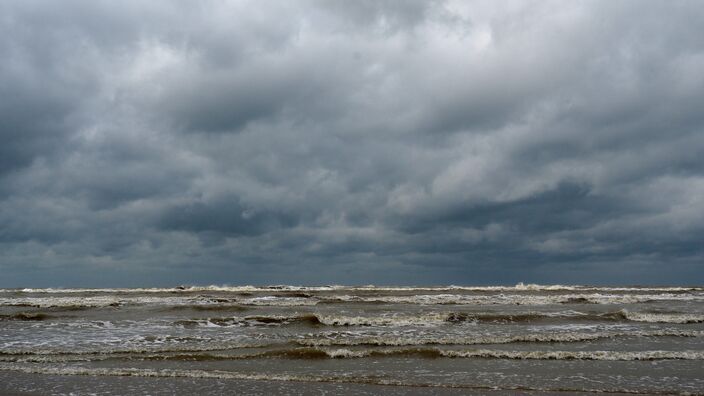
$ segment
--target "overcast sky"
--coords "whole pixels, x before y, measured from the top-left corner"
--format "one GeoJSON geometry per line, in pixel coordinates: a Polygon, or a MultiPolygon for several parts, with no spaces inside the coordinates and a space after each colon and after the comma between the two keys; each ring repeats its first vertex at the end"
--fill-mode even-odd
{"type": "Polygon", "coordinates": [[[510,284],[518,282],[620,284],[704,284],[704,8],[701,1],[279,1],[16,1],[0,1],[0,286],[137,286],[187,284],[510,284]]]}

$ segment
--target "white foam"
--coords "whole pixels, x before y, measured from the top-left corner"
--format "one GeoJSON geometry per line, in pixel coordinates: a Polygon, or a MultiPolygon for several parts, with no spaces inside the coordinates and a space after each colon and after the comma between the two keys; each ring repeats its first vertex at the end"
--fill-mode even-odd
{"type": "Polygon", "coordinates": [[[31,343],[33,344],[5,342],[0,349],[0,355],[12,355],[33,356],[56,355],[79,356],[86,355],[105,356],[113,354],[137,353],[201,352],[264,347],[278,344],[272,340],[260,339],[249,339],[215,340],[206,338],[188,337],[192,339],[181,339],[170,336],[150,338],[139,336],[132,339],[109,339],[102,343],[74,344],[31,343]]]}
{"type": "Polygon", "coordinates": [[[434,314],[409,315],[393,314],[389,314],[377,316],[350,316],[315,314],[315,315],[322,324],[330,326],[434,326],[447,324],[448,317],[449,313],[432,313],[434,314]]]}
{"type": "Polygon", "coordinates": [[[250,374],[215,370],[211,371],[201,370],[146,369],[128,368],[96,368],[74,367],[52,367],[24,366],[4,363],[0,366],[0,370],[6,370],[23,372],[28,373],[36,373],[58,375],[80,375],[103,376],[125,376],[148,377],[175,377],[198,378],[231,379],[262,380],[297,381],[319,381],[324,379],[313,376],[298,376],[267,374],[250,374]]]}
{"type": "Polygon", "coordinates": [[[488,358],[530,360],[597,360],[620,361],[653,360],[704,360],[704,351],[697,351],[693,350],[683,351],[665,351],[661,350],[651,351],[639,351],[635,352],[629,351],[509,351],[480,349],[478,350],[459,351],[457,350],[446,350],[440,351],[441,355],[448,357],[459,358],[488,358]]]}
{"type": "MultiPolygon", "coordinates": [[[[361,358],[373,356],[386,356],[416,354],[425,354],[431,356],[439,356],[453,358],[487,358],[521,360],[593,360],[616,361],[663,360],[704,360],[704,351],[691,350],[679,351],[652,350],[648,351],[516,351],[482,349],[460,350],[451,350],[436,348],[377,348],[357,349],[337,348],[335,349],[314,349],[310,352],[321,352],[330,358],[361,358]]],[[[268,356],[264,353],[247,356],[252,357],[268,356]]]]}
{"type": "Polygon", "coordinates": [[[628,304],[655,301],[704,301],[704,295],[680,294],[667,293],[657,294],[629,294],[575,293],[567,294],[532,295],[516,294],[466,295],[462,294],[429,294],[394,296],[365,296],[355,295],[321,296],[320,299],[331,301],[375,303],[434,305],[442,304],[463,305],[546,305],[576,303],[607,304],[628,304]]]}
{"type": "Polygon", "coordinates": [[[638,322],[661,323],[673,323],[677,324],[696,323],[700,323],[704,322],[704,315],[700,314],[674,313],[652,313],[630,312],[622,310],[623,315],[629,320],[638,322]]]}
{"type": "Polygon", "coordinates": [[[355,351],[347,349],[335,349],[333,350],[326,350],[325,353],[328,357],[335,358],[359,358],[371,355],[370,354],[370,351],[363,351],[357,350],[355,351]]]}
{"type": "Polygon", "coordinates": [[[183,296],[132,296],[103,295],[99,296],[62,296],[40,297],[30,297],[0,298],[0,306],[29,306],[49,308],[52,307],[105,307],[137,304],[135,305],[201,305],[214,304],[218,302],[206,299],[183,296]]]}
{"type": "Polygon", "coordinates": [[[283,285],[261,286],[246,285],[240,286],[214,285],[206,286],[184,286],[164,288],[34,288],[12,289],[0,289],[0,292],[17,293],[17,292],[30,293],[50,293],[54,294],[59,293],[69,294],[74,293],[163,293],[186,292],[233,292],[237,293],[242,292],[265,292],[288,291],[333,291],[343,289],[349,289],[354,287],[333,285],[323,286],[301,286],[283,285]]]}
{"type": "MultiPolygon", "coordinates": [[[[634,303],[650,301],[697,301],[704,300],[704,296],[674,294],[640,295],[614,295],[593,293],[591,294],[534,295],[501,294],[493,295],[429,294],[402,296],[360,296],[356,295],[322,296],[316,298],[294,297],[266,296],[237,299],[232,299],[230,303],[259,306],[314,306],[320,301],[327,301],[402,304],[434,305],[443,304],[466,305],[546,305],[579,302],[601,304],[634,303]]],[[[103,295],[99,296],[69,296],[0,298],[0,305],[9,306],[64,307],[104,307],[136,304],[141,305],[219,305],[219,301],[206,298],[183,296],[136,296],[103,295]]]]}
{"type": "Polygon", "coordinates": [[[294,297],[263,296],[265,297],[257,297],[240,300],[237,302],[244,305],[267,306],[310,306],[318,304],[318,300],[308,298],[294,297]]]}
{"type": "Polygon", "coordinates": [[[295,340],[299,345],[316,347],[325,346],[355,346],[364,345],[387,346],[436,345],[479,345],[494,344],[560,342],[579,342],[622,337],[704,337],[704,331],[668,330],[636,331],[624,331],[567,332],[535,333],[512,335],[498,335],[480,334],[458,335],[420,334],[411,336],[400,334],[357,336],[348,337],[349,334],[342,334],[344,337],[337,337],[326,334],[317,334],[313,337],[295,340]]]}

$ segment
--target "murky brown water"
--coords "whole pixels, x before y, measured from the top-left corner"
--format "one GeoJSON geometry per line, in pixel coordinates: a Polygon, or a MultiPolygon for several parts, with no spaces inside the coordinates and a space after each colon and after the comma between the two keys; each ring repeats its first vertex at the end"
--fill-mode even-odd
{"type": "Polygon", "coordinates": [[[0,376],[19,391],[45,393],[58,382],[32,380],[36,388],[20,378],[66,378],[61,393],[83,382],[71,378],[91,378],[93,387],[102,394],[127,394],[111,384],[118,378],[155,378],[159,380],[139,382],[144,394],[171,394],[163,382],[175,384],[191,380],[210,394],[227,393],[218,383],[265,389],[285,384],[302,391],[301,384],[320,384],[319,392],[347,389],[352,393],[375,392],[378,386],[407,393],[413,390],[561,392],[584,391],[648,393],[683,393],[704,394],[704,288],[604,288],[577,286],[540,286],[520,284],[512,287],[291,287],[199,287],[164,289],[0,289],[0,376]]]}

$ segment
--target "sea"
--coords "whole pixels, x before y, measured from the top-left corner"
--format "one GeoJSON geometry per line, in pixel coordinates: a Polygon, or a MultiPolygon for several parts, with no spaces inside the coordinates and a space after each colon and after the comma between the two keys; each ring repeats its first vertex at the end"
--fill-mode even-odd
{"type": "Polygon", "coordinates": [[[168,288],[98,289],[0,289],[0,393],[9,394],[346,394],[579,394],[586,392],[609,394],[665,394],[704,395],[704,287],[612,287],[520,284],[509,286],[435,286],[429,287],[339,286],[183,286],[168,288]]]}

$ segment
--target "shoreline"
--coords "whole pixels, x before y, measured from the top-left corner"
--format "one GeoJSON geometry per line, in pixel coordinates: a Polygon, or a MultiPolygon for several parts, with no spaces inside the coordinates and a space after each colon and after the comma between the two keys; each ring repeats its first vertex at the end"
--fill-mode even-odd
{"type": "MultiPolygon", "coordinates": [[[[80,395],[88,394],[107,395],[162,395],[185,394],[220,395],[242,394],[253,395],[370,395],[410,396],[433,395],[443,396],[466,395],[487,395],[500,396],[517,395],[534,396],[555,395],[573,396],[595,394],[591,392],[569,391],[549,391],[473,388],[426,387],[353,383],[290,381],[167,377],[100,376],[80,375],[63,375],[21,372],[9,370],[0,370],[0,396],[37,396],[63,394],[80,395]]],[[[625,393],[605,393],[599,392],[599,396],[619,396],[625,393]]],[[[639,393],[639,395],[658,395],[658,393],[639,393]]]]}

